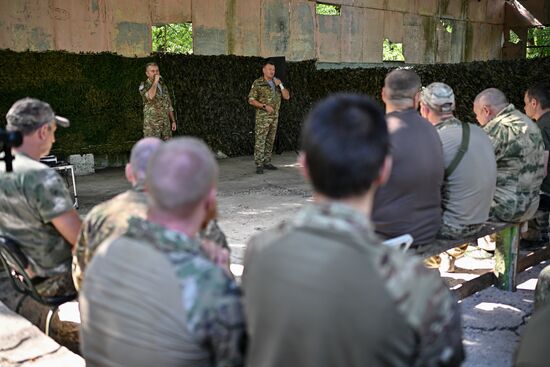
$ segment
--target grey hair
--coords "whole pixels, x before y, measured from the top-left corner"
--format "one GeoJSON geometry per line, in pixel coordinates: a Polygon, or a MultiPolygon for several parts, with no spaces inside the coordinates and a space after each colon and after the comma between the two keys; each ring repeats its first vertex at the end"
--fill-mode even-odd
{"type": "Polygon", "coordinates": [[[182,137],[173,139],[161,145],[154,154],[148,165],[146,182],[152,205],[161,210],[181,217],[185,217],[191,214],[200,201],[204,199],[216,182],[218,173],[218,165],[211,151],[203,141],[192,137],[182,137]]]}
{"type": "Polygon", "coordinates": [[[496,88],[488,88],[479,93],[475,98],[474,103],[481,103],[482,99],[484,105],[488,105],[493,107],[496,109],[502,108],[509,104],[508,100],[503,92],[496,88]]]}
{"type": "Polygon", "coordinates": [[[419,92],[421,85],[421,79],[414,71],[406,69],[396,69],[387,74],[384,84],[387,98],[394,103],[404,103],[414,99],[415,95],[419,92]]]}
{"type": "Polygon", "coordinates": [[[140,140],[133,146],[130,157],[130,163],[132,172],[138,183],[144,183],[146,176],[147,169],[148,163],[153,154],[163,142],[162,140],[154,137],[148,137],[140,140]]]}

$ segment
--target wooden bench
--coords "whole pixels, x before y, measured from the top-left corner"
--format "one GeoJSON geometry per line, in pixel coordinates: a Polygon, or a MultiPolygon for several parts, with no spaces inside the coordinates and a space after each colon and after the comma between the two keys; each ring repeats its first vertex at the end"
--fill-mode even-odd
{"type": "Polygon", "coordinates": [[[477,239],[492,234],[497,234],[495,254],[495,262],[494,269],[476,278],[463,283],[460,287],[452,290],[460,300],[474,293],[490,286],[494,285],[503,290],[512,291],[516,290],[516,279],[517,273],[521,272],[530,267],[550,258],[550,247],[548,244],[538,251],[533,252],[522,258],[519,257],[520,228],[521,223],[499,223],[487,222],[479,232],[474,236],[469,237],[457,240],[436,240],[433,244],[417,247],[411,247],[409,251],[411,251],[421,257],[425,258],[436,255],[469,242],[476,242],[477,239]]]}

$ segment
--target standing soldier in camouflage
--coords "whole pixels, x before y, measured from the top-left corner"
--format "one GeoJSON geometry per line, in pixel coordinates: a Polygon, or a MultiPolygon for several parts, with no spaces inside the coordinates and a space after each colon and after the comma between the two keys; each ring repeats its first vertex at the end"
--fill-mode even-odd
{"type": "Polygon", "coordinates": [[[144,137],[156,137],[166,141],[172,137],[172,133],[177,127],[172,105],[170,98],[169,91],[165,83],[160,76],[158,65],[154,62],[146,64],[145,73],[147,77],[146,81],[140,84],[139,91],[143,101],[144,124],[143,129],[144,137]]]}
{"type": "Polygon", "coordinates": [[[496,189],[490,212],[490,219],[507,222],[522,222],[531,218],[535,213],[539,204],[539,192],[544,176],[544,147],[541,132],[534,122],[509,103],[505,95],[499,90],[495,88],[490,88],[483,91],[475,98],[473,108],[477,120],[489,137],[493,146],[497,164],[497,174],[496,189]]]}
{"type": "Polygon", "coordinates": [[[111,236],[118,237],[126,231],[128,219],[133,216],[142,218],[146,218],[147,206],[147,196],[145,192],[145,177],[147,165],[150,157],[163,141],[157,138],[149,137],[141,140],[135,144],[131,151],[130,162],[126,165],[125,172],[126,177],[132,186],[129,190],[116,196],[110,200],[97,205],[88,213],[82,225],[76,246],[75,255],[73,259],[73,274],[74,284],[78,290],[81,286],[85,270],[98,246],[111,236]]]}
{"type": "Polygon", "coordinates": [[[97,250],[86,271],[80,296],[81,326],[81,349],[88,365],[118,366],[242,366],[243,361],[245,329],[241,303],[241,293],[226,264],[227,252],[218,248],[205,248],[197,238],[198,232],[215,205],[218,168],[214,155],[203,142],[193,138],[178,138],[161,145],[153,155],[148,164],[146,184],[150,201],[146,219],[130,218],[126,232],[120,237],[106,241],[97,250]]]}
{"type": "Polygon", "coordinates": [[[419,258],[385,246],[375,233],[370,217],[375,190],[388,179],[390,173],[389,136],[383,112],[375,103],[357,95],[338,95],[321,102],[309,115],[302,133],[302,154],[299,159],[304,175],[311,181],[314,191],[314,204],[302,209],[294,219],[255,237],[248,243],[243,278],[245,314],[249,339],[247,351],[247,365],[257,367],[294,366],[308,367],[357,366],[459,366],[464,357],[459,306],[438,275],[425,268],[419,258]]]}
{"type": "Polygon", "coordinates": [[[56,126],[69,127],[69,120],[55,115],[50,105],[37,99],[26,98],[16,102],[10,109],[6,116],[8,131],[19,131],[23,136],[23,144],[14,150],[13,172],[5,172],[5,167],[0,162],[0,234],[16,240],[20,245],[30,264],[29,273],[36,276],[36,288],[43,296],[66,295],[75,293],[71,275],[71,250],[76,242],[81,220],[73,206],[71,197],[63,180],[56,171],[39,162],[40,157],[48,154],[55,140],[56,126]],[[46,279],[38,283],[38,277],[46,279]]]}
{"type": "Polygon", "coordinates": [[[278,122],[278,115],[281,102],[281,98],[288,100],[290,99],[290,93],[283,85],[279,79],[275,77],[275,65],[269,60],[264,63],[262,70],[263,76],[254,81],[248,96],[249,100],[249,104],[256,108],[255,125],[255,139],[254,158],[256,166],[256,174],[263,174],[263,169],[274,170],[278,169],[271,162],[272,152],[276,134],[278,122]]]}

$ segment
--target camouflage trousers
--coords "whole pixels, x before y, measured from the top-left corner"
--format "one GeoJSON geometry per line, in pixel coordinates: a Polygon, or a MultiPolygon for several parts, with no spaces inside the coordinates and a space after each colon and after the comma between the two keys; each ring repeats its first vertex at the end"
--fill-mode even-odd
{"type": "Polygon", "coordinates": [[[255,130],[255,139],[254,158],[256,166],[262,166],[271,162],[272,153],[278,122],[278,114],[274,114],[260,117],[256,119],[255,130]]]}
{"type": "Polygon", "coordinates": [[[75,294],[76,292],[71,274],[68,272],[66,273],[50,277],[49,277],[35,285],[37,292],[41,295],[47,297],[60,296],[72,294],[75,294]]]}
{"type": "Polygon", "coordinates": [[[165,141],[171,139],[172,135],[171,125],[168,119],[159,122],[159,121],[152,122],[144,121],[143,132],[144,137],[156,137],[165,141]]]}
{"type": "Polygon", "coordinates": [[[549,212],[538,210],[535,215],[528,223],[528,231],[521,233],[521,238],[530,241],[548,241],[549,237],[549,212]]]}

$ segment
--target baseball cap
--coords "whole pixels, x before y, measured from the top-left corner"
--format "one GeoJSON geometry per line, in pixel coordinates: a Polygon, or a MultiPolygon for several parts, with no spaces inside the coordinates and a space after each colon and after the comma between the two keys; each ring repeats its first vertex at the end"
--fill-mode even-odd
{"type": "Polygon", "coordinates": [[[435,82],[422,89],[421,94],[421,101],[426,104],[432,109],[436,111],[443,112],[452,112],[455,108],[455,98],[454,93],[451,87],[444,83],[439,82],[435,82]]]}
{"type": "Polygon", "coordinates": [[[70,123],[68,119],[56,115],[48,103],[32,98],[28,98],[21,99],[14,103],[6,115],[7,125],[6,127],[8,131],[19,131],[24,134],[30,133],[45,124],[54,121],[60,126],[65,127],[69,127],[70,123]]]}

